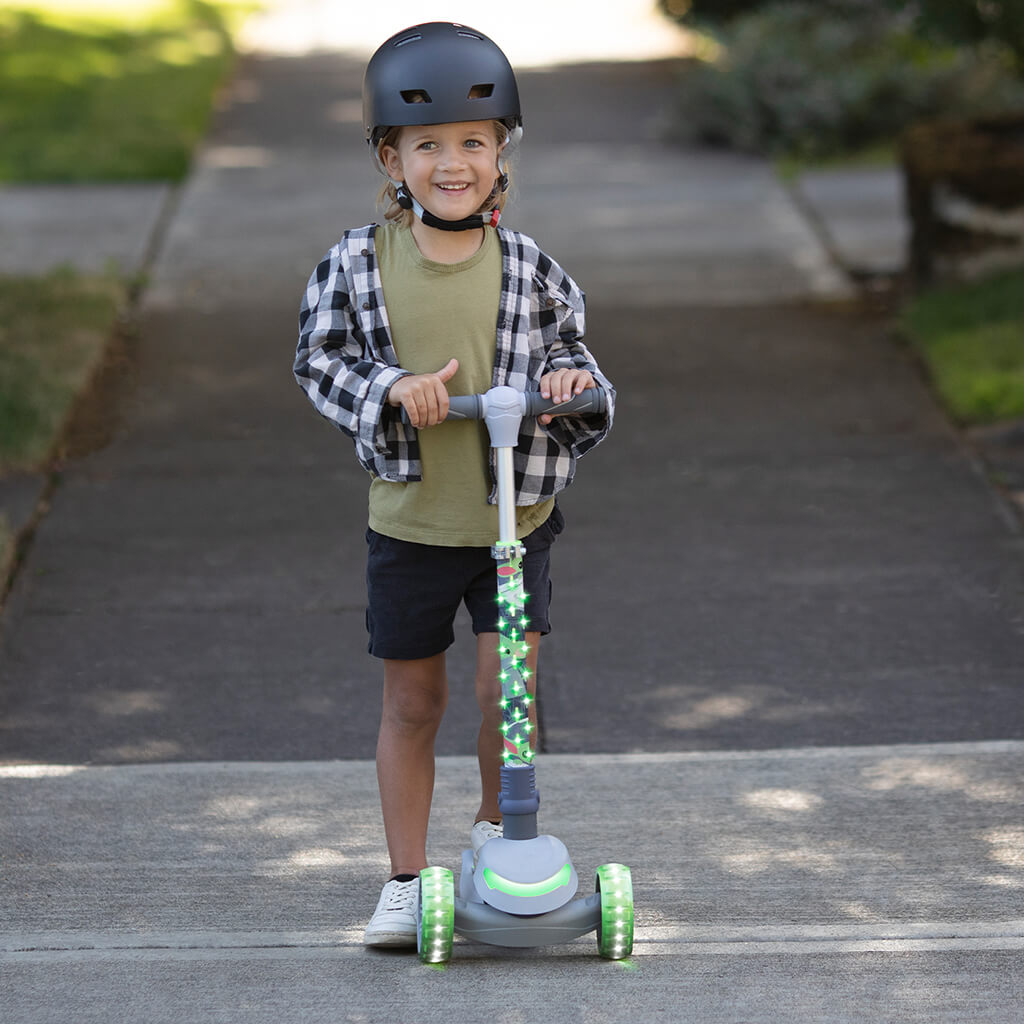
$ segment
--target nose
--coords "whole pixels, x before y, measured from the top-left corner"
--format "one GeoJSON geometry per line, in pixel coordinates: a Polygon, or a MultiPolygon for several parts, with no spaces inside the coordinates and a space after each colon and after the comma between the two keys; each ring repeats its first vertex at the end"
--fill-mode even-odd
{"type": "Polygon", "coordinates": [[[465,156],[460,146],[444,146],[441,153],[440,166],[444,169],[460,168],[465,166],[465,156]]]}

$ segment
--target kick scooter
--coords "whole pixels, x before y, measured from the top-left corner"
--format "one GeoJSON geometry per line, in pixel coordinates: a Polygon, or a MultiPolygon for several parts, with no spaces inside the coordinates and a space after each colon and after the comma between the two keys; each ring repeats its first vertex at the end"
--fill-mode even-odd
{"type": "Polygon", "coordinates": [[[555,410],[562,414],[604,411],[605,393],[593,388],[557,406],[537,393],[524,394],[510,387],[496,387],[484,394],[451,397],[448,419],[484,419],[496,457],[499,540],[492,548],[497,576],[503,751],[500,803],[504,836],[487,840],[475,861],[471,848],[462,854],[458,897],[455,893],[453,871],[439,866],[422,870],[418,911],[418,952],[425,963],[445,963],[451,958],[454,933],[489,944],[510,947],[533,947],[566,942],[596,930],[599,955],[615,961],[629,956],[633,943],[633,899],[630,869],[623,864],[607,864],[597,868],[594,894],[574,901],[579,881],[565,845],[552,835],[538,835],[537,814],[539,804],[530,734],[526,633],[528,626],[523,578],[524,549],[516,539],[513,455],[522,419],[555,410]]]}

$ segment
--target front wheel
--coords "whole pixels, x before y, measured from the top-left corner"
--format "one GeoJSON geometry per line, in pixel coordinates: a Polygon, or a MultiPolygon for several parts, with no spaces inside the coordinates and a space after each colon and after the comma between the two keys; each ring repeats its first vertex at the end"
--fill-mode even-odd
{"type": "Polygon", "coordinates": [[[454,882],[452,870],[441,867],[429,867],[420,872],[420,899],[418,915],[417,946],[420,958],[425,963],[447,963],[451,957],[454,934],[454,882]]]}
{"type": "Polygon", "coordinates": [[[619,960],[629,956],[633,947],[634,914],[632,884],[630,868],[621,864],[609,864],[598,867],[596,877],[596,892],[600,894],[601,919],[597,931],[598,950],[600,955],[608,959],[619,960]]]}

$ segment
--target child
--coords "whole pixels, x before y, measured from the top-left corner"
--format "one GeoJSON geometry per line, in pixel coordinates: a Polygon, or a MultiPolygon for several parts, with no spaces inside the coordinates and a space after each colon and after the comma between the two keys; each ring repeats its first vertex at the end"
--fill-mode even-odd
{"type": "Polygon", "coordinates": [[[483,797],[470,835],[474,851],[501,830],[498,802],[501,755],[495,573],[490,547],[497,540],[498,520],[486,427],[476,422],[445,422],[449,394],[478,393],[498,384],[541,393],[557,403],[596,385],[609,392],[608,414],[524,419],[516,451],[517,537],[525,547],[524,582],[530,599],[529,666],[535,675],[538,638],[548,632],[549,548],[564,524],[554,498],[573,478],[576,459],[602,440],[611,425],[614,391],[581,341],[585,299],[575,283],[525,235],[496,227],[508,186],[507,161],[522,132],[518,88],[507,58],[491,40],[466,26],[434,22],[409,28],[386,41],[369,61],[364,81],[364,126],[377,167],[388,177],[381,199],[390,201],[385,223],[349,231],[314,270],[302,301],[295,376],[319,412],[354,440],[358,460],[370,473],[367,581],[369,649],[384,665],[383,705],[377,749],[377,772],[391,872],[364,938],[370,946],[415,946],[419,871],[427,865],[425,846],[434,775],[434,739],[448,699],[445,657],[457,608],[465,600],[477,639],[476,694],[483,718],[477,744],[483,797]]]}

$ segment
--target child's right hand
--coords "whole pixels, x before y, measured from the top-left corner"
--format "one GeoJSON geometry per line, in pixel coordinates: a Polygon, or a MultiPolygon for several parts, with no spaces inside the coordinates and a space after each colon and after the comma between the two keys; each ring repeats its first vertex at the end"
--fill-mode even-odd
{"type": "Polygon", "coordinates": [[[387,398],[389,406],[404,408],[413,427],[420,428],[429,427],[441,422],[446,418],[449,407],[449,396],[445,385],[459,369],[459,362],[453,357],[443,368],[435,373],[409,375],[402,377],[391,386],[387,398]]]}

